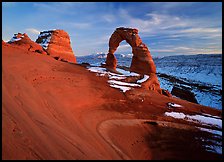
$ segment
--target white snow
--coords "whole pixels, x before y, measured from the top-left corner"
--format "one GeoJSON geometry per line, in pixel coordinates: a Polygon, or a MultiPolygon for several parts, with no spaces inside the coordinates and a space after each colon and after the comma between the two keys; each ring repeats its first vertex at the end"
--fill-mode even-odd
{"type": "Polygon", "coordinates": [[[196,127],[202,131],[208,132],[213,134],[216,135],[222,136],[222,131],[210,129],[198,127],[196,127]]]}
{"type": "Polygon", "coordinates": [[[168,103],[168,106],[175,107],[177,108],[184,107],[180,105],[175,103],[168,103]]]}
{"type": "Polygon", "coordinates": [[[47,36],[51,34],[48,32],[45,33],[42,33],[38,35],[38,38],[43,36],[47,36]]]}
{"type": "Polygon", "coordinates": [[[14,34],[14,35],[9,42],[15,42],[20,40],[25,37],[24,36],[23,34],[21,37],[17,38],[17,35],[19,34],[14,34]]]}
{"type": "Polygon", "coordinates": [[[131,89],[133,87],[141,87],[141,85],[140,84],[130,83],[119,81],[118,80],[126,79],[129,76],[139,76],[139,74],[132,72],[127,71],[119,68],[116,70],[122,74],[118,74],[107,71],[106,68],[98,67],[88,67],[88,70],[92,72],[97,73],[97,76],[108,76],[109,78],[108,83],[109,83],[111,87],[120,89],[122,92],[126,92],[126,91],[131,89]]]}
{"type": "Polygon", "coordinates": [[[148,75],[144,75],[144,78],[137,81],[137,83],[142,83],[149,79],[149,76],[148,75]]]}
{"type": "Polygon", "coordinates": [[[128,83],[114,80],[108,80],[108,83],[113,84],[121,85],[135,87],[142,87],[138,84],[132,83],[128,83]]]}
{"type": "Polygon", "coordinates": [[[202,131],[203,131],[213,134],[217,140],[213,140],[201,138],[203,142],[206,141],[206,143],[209,142],[209,146],[207,143],[205,146],[206,150],[209,151],[214,152],[220,154],[222,154],[222,141],[221,143],[222,137],[222,131],[210,129],[198,127],[195,127],[201,130],[202,131]]]}
{"type": "MultiPolygon", "coordinates": [[[[205,150],[213,152],[220,154],[222,154],[222,144],[216,143],[216,145],[208,145],[204,146],[208,149],[205,150]]],[[[213,140],[212,139],[212,141],[213,141],[213,140]]]]}
{"type": "Polygon", "coordinates": [[[105,73],[103,74],[107,73],[105,68],[97,67],[91,67],[87,69],[91,71],[91,72],[100,73],[105,73]]]}
{"type": "Polygon", "coordinates": [[[174,118],[181,119],[183,119],[187,116],[185,114],[176,112],[165,112],[166,117],[167,116],[170,116],[174,118]]]}
{"type": "Polygon", "coordinates": [[[40,34],[39,33],[38,38],[41,37],[47,36],[47,38],[41,40],[43,41],[40,43],[39,44],[46,50],[48,47],[49,43],[51,39],[51,32],[45,32],[40,34]]]}
{"type": "Polygon", "coordinates": [[[15,37],[11,38],[12,39],[8,42],[15,42],[21,40],[23,38],[13,38],[15,37]]]}
{"type": "Polygon", "coordinates": [[[109,79],[115,79],[119,80],[127,78],[124,76],[109,76],[109,79]]]}
{"type": "Polygon", "coordinates": [[[167,116],[170,116],[174,118],[181,119],[182,119],[193,122],[197,122],[207,125],[213,125],[219,128],[222,128],[222,121],[221,119],[211,118],[213,117],[208,117],[200,115],[185,115],[184,113],[172,112],[165,112],[166,117],[167,116]]]}
{"type": "Polygon", "coordinates": [[[206,117],[201,115],[193,115],[195,116],[190,116],[189,115],[190,119],[198,121],[202,123],[214,125],[219,126],[217,127],[222,128],[222,121],[223,120],[210,117],[206,117]]]}
{"type": "Polygon", "coordinates": [[[126,76],[139,76],[139,74],[132,72],[127,71],[119,68],[116,68],[117,71],[126,76]]]}
{"type": "Polygon", "coordinates": [[[218,116],[214,116],[209,114],[203,113],[202,112],[203,115],[208,116],[215,118],[222,119],[218,116]]]}
{"type": "Polygon", "coordinates": [[[126,92],[126,91],[131,89],[131,87],[129,87],[118,85],[113,84],[109,86],[120,89],[124,92],[126,92]]]}

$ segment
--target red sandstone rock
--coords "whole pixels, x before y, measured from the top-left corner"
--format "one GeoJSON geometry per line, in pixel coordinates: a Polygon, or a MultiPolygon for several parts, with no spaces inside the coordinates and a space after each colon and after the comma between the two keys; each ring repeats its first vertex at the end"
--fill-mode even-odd
{"type": "Polygon", "coordinates": [[[76,63],[76,58],[71,47],[70,37],[69,37],[68,33],[63,30],[49,30],[51,31],[46,31],[40,32],[40,35],[39,35],[37,40],[35,41],[38,43],[45,49],[48,54],[49,55],[55,58],[58,58],[58,60],[68,61],[69,62],[76,63]]]}
{"type": "Polygon", "coordinates": [[[2,45],[7,45],[7,43],[2,40],[2,45]]]}
{"type": "Polygon", "coordinates": [[[43,54],[47,54],[40,45],[31,40],[26,33],[22,34],[23,33],[17,33],[19,34],[14,34],[13,38],[8,42],[9,44],[21,47],[22,48],[29,50],[27,51],[35,52],[43,54]]]}
{"type": "Polygon", "coordinates": [[[162,94],[162,89],[160,88],[160,84],[158,79],[155,73],[151,73],[149,76],[149,79],[141,84],[141,87],[145,89],[156,91],[161,94],[162,94]]]}

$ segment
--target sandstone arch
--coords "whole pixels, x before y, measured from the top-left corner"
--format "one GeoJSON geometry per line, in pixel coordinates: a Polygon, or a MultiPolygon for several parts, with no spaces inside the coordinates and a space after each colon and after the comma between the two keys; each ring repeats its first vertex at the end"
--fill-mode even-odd
{"type": "Polygon", "coordinates": [[[142,88],[151,90],[159,92],[161,94],[166,93],[164,94],[168,96],[165,91],[160,88],[160,84],[156,74],[156,67],[153,60],[151,55],[150,52],[147,47],[142,41],[138,34],[138,30],[133,28],[129,28],[119,27],[121,28],[117,28],[111,36],[109,40],[109,50],[107,55],[106,64],[106,68],[111,71],[116,71],[117,61],[114,54],[120,43],[124,40],[132,47],[132,50],[133,56],[130,68],[130,71],[135,72],[141,74],[145,74],[149,75],[149,79],[146,81],[142,83],[142,88]]]}
{"type": "Polygon", "coordinates": [[[117,63],[117,59],[115,58],[114,53],[121,42],[124,40],[132,47],[132,50],[133,56],[130,68],[130,71],[136,72],[140,74],[147,74],[156,73],[156,67],[151,56],[149,51],[147,47],[142,41],[138,34],[138,30],[133,28],[129,28],[119,27],[121,28],[117,28],[111,36],[109,42],[109,50],[106,61],[106,67],[110,70],[116,70],[117,63]]]}

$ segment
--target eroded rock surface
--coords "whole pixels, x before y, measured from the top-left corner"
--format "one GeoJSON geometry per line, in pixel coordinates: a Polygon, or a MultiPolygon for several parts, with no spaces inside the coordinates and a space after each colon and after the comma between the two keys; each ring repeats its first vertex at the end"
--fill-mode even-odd
{"type": "Polygon", "coordinates": [[[63,30],[48,30],[50,31],[45,31],[41,32],[36,41],[38,43],[45,49],[48,54],[49,55],[55,58],[57,58],[57,60],[67,61],[69,62],[76,63],[76,58],[73,52],[71,45],[70,37],[69,37],[68,33],[63,30]]]}
{"type": "Polygon", "coordinates": [[[9,44],[13,45],[18,46],[24,49],[27,49],[28,51],[35,52],[42,54],[48,54],[43,50],[42,46],[41,46],[30,39],[26,33],[22,34],[23,33],[17,33],[19,34],[14,34],[13,38],[8,42],[9,44]]]}

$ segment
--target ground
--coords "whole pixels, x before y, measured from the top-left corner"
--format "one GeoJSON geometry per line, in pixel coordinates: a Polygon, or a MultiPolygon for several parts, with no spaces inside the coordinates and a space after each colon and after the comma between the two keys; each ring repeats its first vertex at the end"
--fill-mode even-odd
{"type": "Polygon", "coordinates": [[[2,159],[221,159],[221,154],[206,151],[203,145],[205,144],[202,139],[210,139],[214,138],[210,133],[198,130],[197,127],[217,129],[213,126],[203,125],[202,124],[174,118],[164,115],[164,113],[173,111],[182,112],[190,115],[203,113],[221,117],[221,111],[182,100],[161,95],[155,92],[136,88],[125,93],[109,86],[107,77],[99,77],[82,66],[75,64],[56,60],[49,56],[27,51],[21,48],[8,45],[2,45],[2,155],[2,159]],[[174,102],[183,106],[183,107],[176,110],[167,107],[167,102],[174,102]]]}

